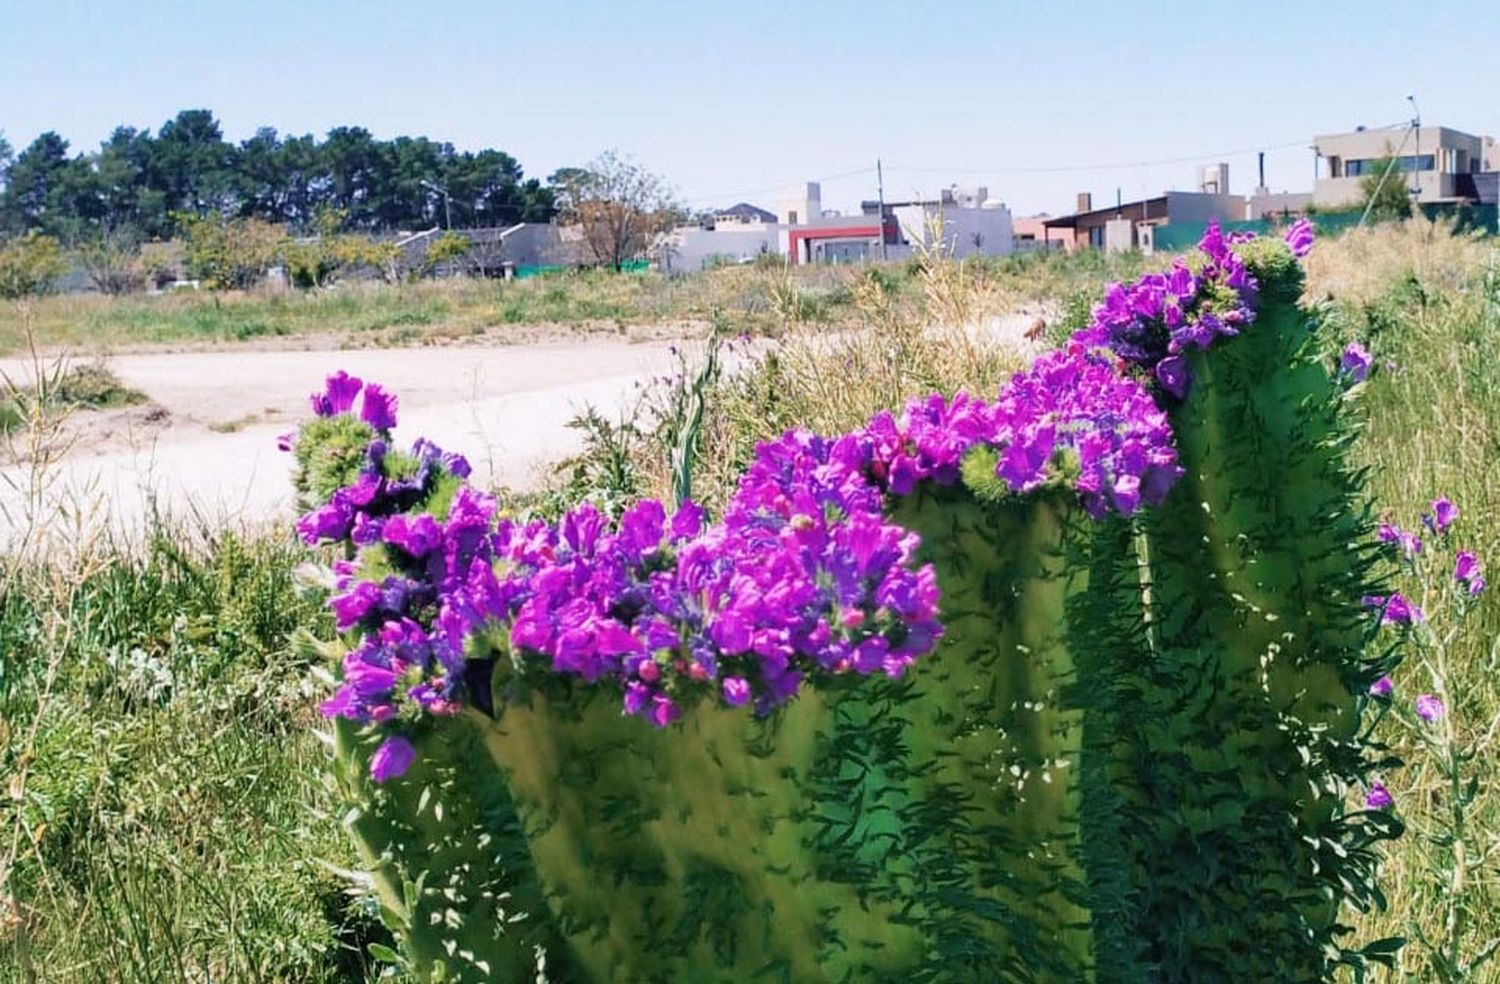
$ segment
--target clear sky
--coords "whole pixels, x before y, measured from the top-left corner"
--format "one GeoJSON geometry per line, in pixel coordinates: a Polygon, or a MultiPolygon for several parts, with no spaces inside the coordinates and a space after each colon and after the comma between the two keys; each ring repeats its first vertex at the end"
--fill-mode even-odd
{"type": "Polygon", "coordinates": [[[45,129],[57,130],[78,149],[92,149],[119,123],[154,129],[181,108],[211,108],[232,140],[243,139],[264,124],[295,135],[360,124],[380,136],[423,135],[469,149],[491,146],[512,153],[536,177],[615,147],[665,175],[689,204],[706,207],[745,199],[773,208],[805,180],[824,178],[824,205],[845,208],[875,194],[874,161],[883,158],[888,199],[960,184],[984,184],[1020,214],[1071,212],[1075,191],[1092,190],[1096,203],[1194,187],[1196,164],[1227,160],[1233,192],[1246,193],[1255,183],[1255,150],[1265,149],[1272,190],[1310,190],[1313,134],[1405,121],[1414,92],[1426,124],[1500,135],[1500,11],[1491,0],[1389,3],[1372,0],[1197,2],[1190,3],[775,0],[532,0],[528,2],[319,0],[77,2],[73,0],[0,0],[0,130],[18,150],[45,129]]]}

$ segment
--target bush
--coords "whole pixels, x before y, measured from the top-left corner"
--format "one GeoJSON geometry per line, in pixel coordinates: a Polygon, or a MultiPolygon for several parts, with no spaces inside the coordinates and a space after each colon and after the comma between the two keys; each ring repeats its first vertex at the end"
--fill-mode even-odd
{"type": "Polygon", "coordinates": [[[15,299],[47,292],[55,281],[68,272],[69,265],[60,244],[55,238],[32,231],[0,245],[0,299],[15,299]]]}

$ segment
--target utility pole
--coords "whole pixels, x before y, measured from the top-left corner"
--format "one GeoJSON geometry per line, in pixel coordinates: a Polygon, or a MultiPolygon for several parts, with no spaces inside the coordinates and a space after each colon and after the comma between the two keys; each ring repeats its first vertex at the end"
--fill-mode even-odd
{"type": "Polygon", "coordinates": [[[883,172],[881,159],[877,157],[877,185],[879,214],[878,219],[882,262],[888,260],[888,252],[886,232],[885,200],[883,190],[883,172]]]}
{"type": "MultiPolygon", "coordinates": [[[[1413,182],[1415,187],[1414,202],[1419,202],[1421,193],[1420,176],[1421,171],[1420,166],[1422,158],[1420,145],[1421,127],[1420,110],[1414,96],[1410,94],[1406,97],[1412,106],[1414,114],[1412,124],[1415,134],[1415,141],[1413,175],[1413,182]]],[[[1435,152],[1435,169],[1437,164],[1435,152]]]]}
{"type": "Polygon", "coordinates": [[[445,229],[450,232],[452,228],[451,217],[451,200],[447,189],[424,179],[419,179],[419,183],[423,186],[442,195],[444,203],[445,217],[445,229]]]}

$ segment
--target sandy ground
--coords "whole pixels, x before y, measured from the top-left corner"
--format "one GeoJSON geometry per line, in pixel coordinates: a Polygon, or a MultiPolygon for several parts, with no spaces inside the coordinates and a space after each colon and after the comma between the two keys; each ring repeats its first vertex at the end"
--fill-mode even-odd
{"type": "MultiPolygon", "coordinates": [[[[534,489],[550,465],[579,449],[581,436],[566,423],[589,404],[614,420],[635,408],[649,380],[677,370],[673,347],[682,347],[695,364],[702,340],[669,338],[671,328],[701,339],[700,326],[682,321],[642,333],[588,333],[501,345],[474,344],[400,349],[344,348],[304,338],[276,348],[133,352],[109,356],[105,363],[124,384],[147,395],[148,403],[118,410],[77,413],[67,422],[66,452],[38,483],[33,469],[0,446],[0,550],[13,549],[36,527],[66,536],[104,527],[128,535],[143,529],[150,514],[237,529],[290,521],[290,455],[277,451],[277,438],[309,415],[308,396],[337,368],[382,384],[400,397],[398,442],[423,436],[469,457],[481,485],[534,489]]],[[[1037,330],[1055,311],[1025,308],[967,326],[977,342],[1010,346],[1023,355],[1035,355],[1037,330]]],[[[17,358],[0,359],[0,370],[19,383],[31,378],[30,365],[17,358]]],[[[736,344],[728,369],[772,343],[736,344]]],[[[818,336],[821,343],[837,344],[841,332],[818,336]]]]}
{"type": "MultiPolygon", "coordinates": [[[[481,483],[533,488],[546,465],[576,450],[580,439],[565,423],[585,405],[594,404],[608,416],[617,416],[638,401],[641,384],[675,369],[669,341],[634,343],[596,338],[571,342],[486,348],[468,347],[385,350],[230,351],[135,354],[111,357],[107,364],[125,384],[146,394],[151,402],[128,409],[77,414],[69,423],[73,442],[49,479],[39,513],[54,524],[59,510],[77,509],[107,517],[111,527],[127,532],[140,528],[153,507],[167,515],[202,517],[219,524],[251,525],[288,515],[290,456],[276,450],[276,438],[309,414],[307,397],[331,371],[342,368],[365,379],[378,381],[401,397],[399,441],[422,436],[469,456],[481,483]]],[[[0,550],[17,539],[26,522],[29,468],[13,462],[0,471],[0,550]]],[[[0,360],[0,368],[15,378],[27,378],[27,367],[16,360],[0,360]]]]}

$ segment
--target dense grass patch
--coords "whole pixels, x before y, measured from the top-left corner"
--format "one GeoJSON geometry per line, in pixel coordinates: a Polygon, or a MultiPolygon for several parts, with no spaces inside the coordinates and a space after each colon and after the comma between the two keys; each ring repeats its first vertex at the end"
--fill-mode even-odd
{"type": "Polygon", "coordinates": [[[226,534],[203,539],[160,530],[137,552],[107,550],[65,566],[9,568],[0,605],[0,761],[11,795],[0,801],[0,877],[0,977],[33,973],[46,980],[345,980],[365,975],[367,942],[381,938],[377,923],[330,866],[348,866],[352,857],[336,818],[324,814],[324,751],[315,735],[317,686],[291,644],[292,631],[323,618],[317,606],[298,597],[291,577],[302,551],[286,540],[248,541],[226,534]]]}
{"type": "MultiPolygon", "coordinates": [[[[32,304],[35,336],[40,345],[99,349],[127,344],[232,343],[276,337],[334,334],[353,344],[413,344],[428,340],[466,336],[523,325],[571,326],[604,323],[627,325],[722,319],[738,332],[775,332],[797,324],[850,324],[858,322],[857,286],[875,276],[902,300],[921,296],[936,266],[917,260],[883,266],[728,266],[688,275],[594,271],[554,274],[517,281],[459,279],[392,286],[374,283],[346,283],[327,290],[283,292],[188,292],[120,297],[72,295],[36,299],[32,304]]],[[[1083,252],[971,260],[962,264],[969,287],[1007,303],[1068,297],[1081,291],[1092,297],[1107,278],[1133,275],[1142,257],[1083,252]]],[[[0,308],[0,354],[21,348],[25,334],[14,310],[0,308]]]]}

